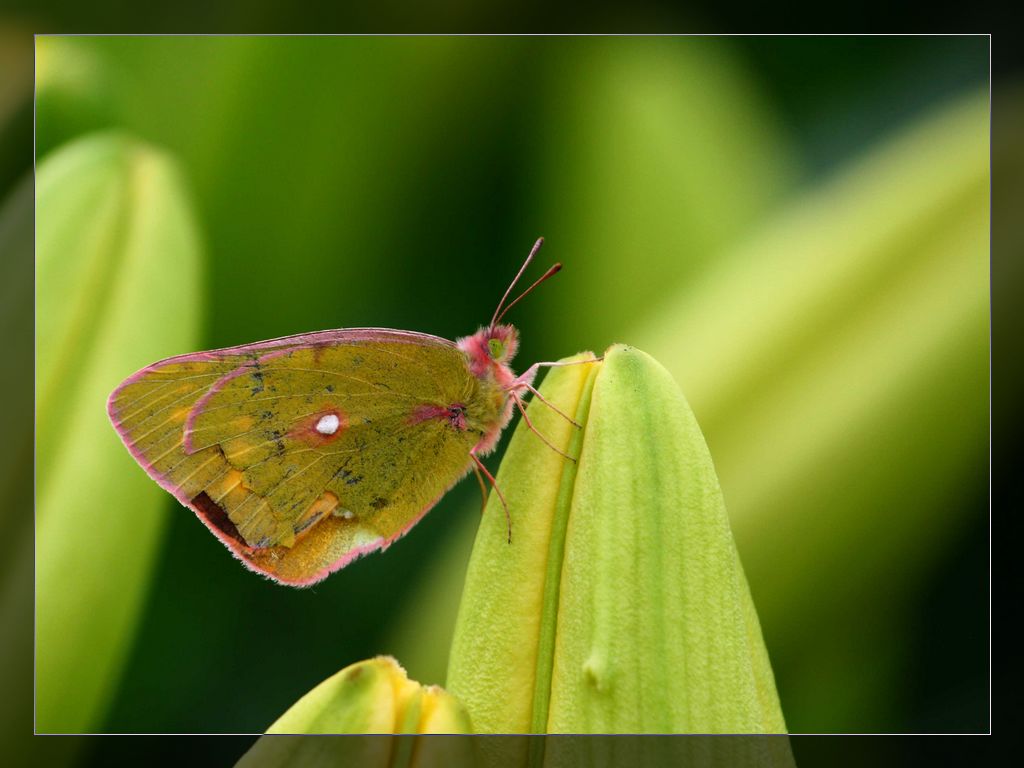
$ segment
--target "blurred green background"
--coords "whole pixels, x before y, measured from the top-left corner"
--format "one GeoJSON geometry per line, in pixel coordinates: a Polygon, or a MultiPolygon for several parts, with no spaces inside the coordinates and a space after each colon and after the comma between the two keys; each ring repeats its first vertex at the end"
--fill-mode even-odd
{"type": "MultiPolygon", "coordinates": [[[[114,384],[138,366],[169,355],[324,328],[388,325],[455,338],[483,324],[536,235],[548,238],[540,261],[562,260],[566,270],[510,316],[524,335],[518,367],[624,341],[647,350],[672,370],[706,432],[763,627],[789,729],[794,732],[980,731],[988,728],[988,39],[983,37],[773,38],[77,38],[37,38],[36,150],[39,176],[52,172],[75,205],[38,207],[39,233],[56,228],[47,274],[74,273],[92,200],[110,187],[116,219],[156,221],[169,210],[186,209],[179,235],[157,235],[96,265],[91,282],[113,287],[99,294],[39,279],[36,308],[85,307],[53,332],[37,317],[37,356],[68,357],[114,384]],[[127,181],[138,157],[165,169],[169,181],[155,199],[127,181]],[[167,279],[145,297],[126,287],[121,260],[167,279]],[[135,296],[139,321],[113,320],[112,296],[135,296]],[[138,365],[111,362],[126,343],[138,365]],[[156,316],[195,341],[152,327],[156,316]]],[[[68,410],[92,407],[82,375],[56,384],[75,397],[40,397],[39,424],[96,423],[96,434],[41,433],[37,569],[57,574],[61,601],[40,589],[36,611],[63,639],[49,660],[39,648],[39,685],[60,692],[36,717],[39,731],[260,732],[308,689],[352,661],[391,652],[423,683],[443,682],[450,633],[480,504],[474,483],[463,483],[387,554],[368,556],[307,591],[281,588],[243,570],[187,509],[145,484],[117,500],[74,491],[98,474],[113,488],[135,483],[142,472],[119,446],[100,471],[74,459],[73,439],[102,453],[118,440],[106,423],[68,410]],[[44,466],[61,450],[64,469],[48,479],[44,466]]],[[[0,222],[30,233],[31,211],[11,180],[0,222]]],[[[55,385],[41,361],[37,393],[55,385]]]]}

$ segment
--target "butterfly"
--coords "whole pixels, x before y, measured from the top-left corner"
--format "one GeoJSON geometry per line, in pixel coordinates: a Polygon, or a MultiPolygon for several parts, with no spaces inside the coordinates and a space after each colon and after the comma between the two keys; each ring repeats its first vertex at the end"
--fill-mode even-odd
{"type": "Polygon", "coordinates": [[[532,383],[540,367],[559,363],[536,363],[518,377],[509,366],[518,348],[518,330],[501,320],[515,304],[562,268],[557,263],[513,301],[505,303],[544,241],[539,238],[485,327],[454,342],[428,334],[381,328],[355,328],[324,331],[168,358],[143,368],[123,381],[108,398],[109,419],[134,458],[155,481],[193,511],[245,566],[280,583],[296,586],[314,584],[367,552],[384,549],[407,532],[472,468],[486,497],[485,475],[505,506],[511,543],[511,521],[505,499],[483,462],[518,408],[531,428],[521,396],[528,391],[543,401],[532,383]]]}

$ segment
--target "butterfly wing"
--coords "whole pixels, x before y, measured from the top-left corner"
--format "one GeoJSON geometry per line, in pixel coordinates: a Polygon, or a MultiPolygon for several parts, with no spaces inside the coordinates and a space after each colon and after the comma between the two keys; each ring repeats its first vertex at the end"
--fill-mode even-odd
{"type": "Polygon", "coordinates": [[[469,450],[480,440],[493,411],[503,406],[469,371],[464,354],[448,341],[428,335],[382,329],[350,329],[295,336],[263,343],[171,358],[155,364],[130,377],[112,394],[108,406],[111,419],[131,453],[156,481],[196,512],[208,527],[249,567],[285,584],[312,584],[363,553],[384,548],[407,531],[470,468],[469,450]],[[451,406],[472,405],[475,417],[467,421],[451,406]]]}

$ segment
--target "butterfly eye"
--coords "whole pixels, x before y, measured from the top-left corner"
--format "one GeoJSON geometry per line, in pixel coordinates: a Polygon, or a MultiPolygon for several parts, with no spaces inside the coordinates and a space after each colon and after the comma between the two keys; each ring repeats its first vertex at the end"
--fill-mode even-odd
{"type": "Polygon", "coordinates": [[[491,358],[496,360],[501,358],[504,354],[505,348],[504,343],[500,340],[496,338],[492,338],[488,342],[489,351],[491,358]]]}

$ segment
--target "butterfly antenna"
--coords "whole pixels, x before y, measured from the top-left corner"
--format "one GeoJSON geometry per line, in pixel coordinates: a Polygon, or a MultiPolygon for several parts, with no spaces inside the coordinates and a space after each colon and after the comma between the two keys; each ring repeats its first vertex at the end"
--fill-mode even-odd
{"type": "Polygon", "coordinates": [[[489,327],[493,328],[504,313],[502,307],[515,286],[543,244],[545,239],[540,236],[536,241],[526,259],[520,269],[503,296],[496,309],[489,327]]]}
{"type": "Polygon", "coordinates": [[[492,323],[491,328],[502,319],[506,313],[522,299],[534,290],[539,285],[560,271],[562,267],[561,263],[555,263],[543,275],[513,301],[505,307],[492,323]]]}

